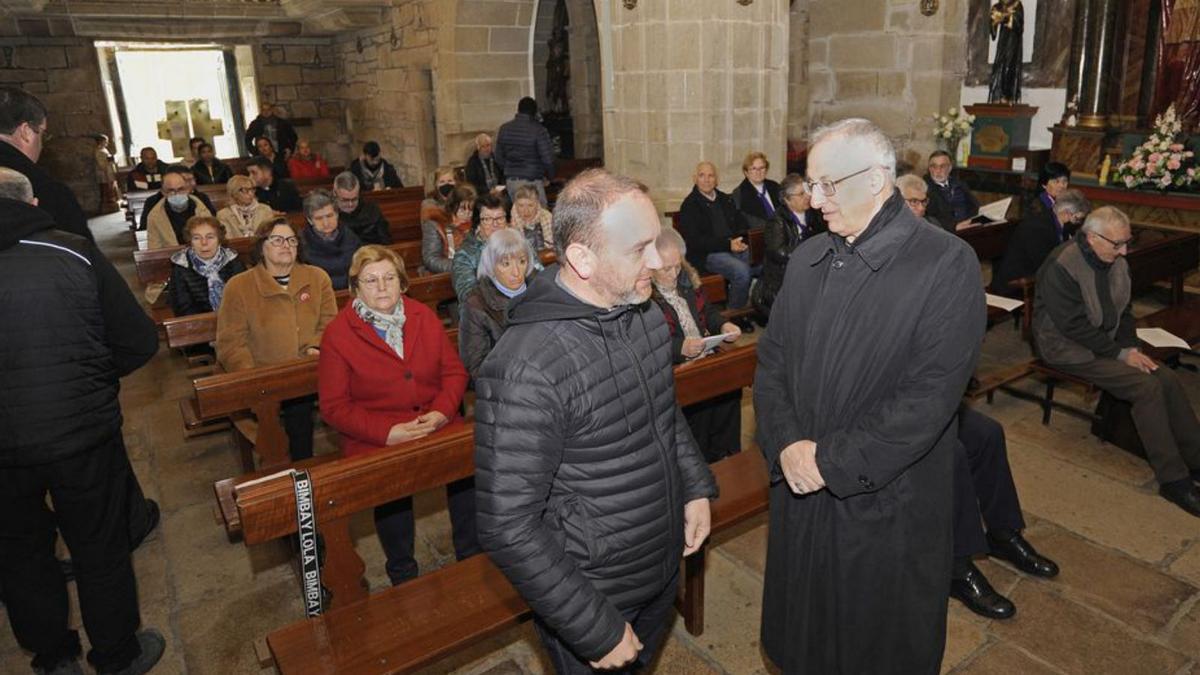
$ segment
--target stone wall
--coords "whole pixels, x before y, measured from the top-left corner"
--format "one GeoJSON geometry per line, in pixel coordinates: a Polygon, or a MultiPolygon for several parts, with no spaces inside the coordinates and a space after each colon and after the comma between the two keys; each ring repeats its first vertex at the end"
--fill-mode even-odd
{"type": "Polygon", "coordinates": [[[916,164],[934,147],[929,115],[957,105],[966,69],[966,42],[967,0],[943,0],[935,16],[923,16],[915,0],[808,0],[808,68],[809,116],[810,127],[847,117],[865,117],[877,123],[891,137],[901,158],[916,164]]]}
{"type": "Polygon", "coordinates": [[[106,102],[102,88],[96,52],[90,40],[74,37],[69,22],[0,18],[0,84],[20,86],[41,99],[48,109],[48,131],[50,138],[45,144],[39,163],[48,171],[69,185],[87,213],[93,213],[100,207],[94,159],[94,143],[90,136],[98,133],[111,134],[106,102]]]}
{"type": "Polygon", "coordinates": [[[309,140],[314,150],[323,156],[333,166],[346,166],[359,153],[351,147],[350,138],[346,131],[345,102],[338,78],[334,46],[331,39],[311,38],[254,42],[254,57],[260,101],[272,102],[284,110],[284,116],[296,121],[298,135],[309,140]]]}
{"type": "Polygon", "coordinates": [[[808,0],[796,0],[791,6],[789,15],[788,94],[788,113],[787,136],[789,142],[805,142],[808,133],[809,111],[808,61],[808,0]]]}
{"type": "Polygon", "coordinates": [[[380,27],[339,35],[333,42],[340,96],[346,107],[345,122],[350,145],[356,156],[363,142],[374,140],[380,143],[384,156],[395,164],[405,185],[423,184],[438,161],[435,119],[434,72],[437,55],[438,26],[443,24],[444,4],[429,0],[402,0],[396,2],[386,21],[380,27]]]}
{"type": "Polygon", "coordinates": [[[784,174],[788,101],[788,0],[759,0],[747,6],[725,0],[662,0],[641,3],[633,10],[625,9],[621,0],[597,0],[609,3],[615,100],[605,104],[605,164],[611,169],[637,177],[649,184],[661,209],[673,211],[691,186],[696,162],[707,158],[718,166],[722,189],[729,190],[742,180],[741,163],[746,151],[761,150],[769,156],[773,179],[784,174]]]}

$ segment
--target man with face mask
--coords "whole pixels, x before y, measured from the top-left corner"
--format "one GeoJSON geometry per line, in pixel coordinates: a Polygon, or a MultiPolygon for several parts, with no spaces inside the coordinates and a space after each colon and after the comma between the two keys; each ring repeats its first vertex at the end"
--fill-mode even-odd
{"type": "Polygon", "coordinates": [[[188,168],[178,165],[168,167],[164,174],[161,191],[162,199],[150,209],[146,218],[147,222],[148,247],[152,249],[178,246],[188,243],[184,233],[187,220],[196,215],[207,216],[215,216],[215,211],[194,195],[187,179],[191,172],[188,168]]]}
{"type": "MultiPolygon", "coordinates": [[[[165,195],[160,185],[159,190],[147,198],[142,208],[139,218],[138,230],[146,230],[148,226],[148,219],[150,214],[159,203],[163,201],[165,195]]],[[[217,209],[207,194],[196,191],[196,176],[193,170],[188,170],[183,176],[185,180],[189,194],[202,202],[211,213],[218,213],[217,209]]],[[[166,171],[174,169],[187,168],[182,165],[173,166],[165,168],[163,176],[165,180],[166,171]]],[[[177,204],[181,202],[177,198],[177,204]]]]}
{"type": "Polygon", "coordinates": [[[640,183],[595,168],[580,174],[560,192],[554,216],[554,239],[560,265],[539,275],[509,308],[508,327],[481,367],[476,382],[476,499],[479,542],[535,613],[535,626],[557,673],[591,673],[593,669],[643,668],[651,662],[666,633],[677,588],[681,559],[699,549],[710,530],[709,500],[716,497],[716,485],[679,408],[675,395],[670,333],[662,312],[650,299],[653,272],[663,265],[655,244],[661,228],[656,209],[640,183]]]}
{"type": "Polygon", "coordinates": [[[1060,244],[1068,240],[1083,222],[1091,209],[1090,203],[1079,190],[1067,189],[1060,193],[1051,208],[1029,212],[1018,225],[1009,241],[1004,254],[994,267],[990,288],[991,293],[1021,298],[1021,290],[1011,286],[1009,282],[1024,277],[1033,277],[1051,252],[1060,244]]]}
{"type": "Polygon", "coordinates": [[[376,141],[368,141],[363,147],[361,156],[353,161],[348,170],[358,178],[361,186],[367,191],[404,187],[394,166],[386,160],[381,157],[381,147],[376,141]]]}

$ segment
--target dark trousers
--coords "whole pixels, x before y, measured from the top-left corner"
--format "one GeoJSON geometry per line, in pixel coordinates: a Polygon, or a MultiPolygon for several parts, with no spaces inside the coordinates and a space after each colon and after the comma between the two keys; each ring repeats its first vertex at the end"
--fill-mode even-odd
{"type": "Polygon", "coordinates": [[[1148,375],[1116,359],[1099,358],[1087,363],[1071,365],[1054,365],[1059,369],[1087,380],[1116,398],[1130,403],[1133,421],[1157,480],[1161,484],[1187,479],[1191,470],[1200,469],[1200,425],[1186,393],[1173,370],[1162,366],[1148,375]]]}
{"type": "MultiPolygon", "coordinates": [[[[415,546],[415,519],[410,496],[374,508],[374,517],[377,534],[386,557],[386,570],[393,586],[418,576],[418,567],[414,556],[415,546]]],[[[482,552],[477,537],[475,519],[475,498],[474,477],[450,483],[446,487],[448,507],[451,521],[453,543],[457,561],[482,552]]]]}
{"type": "Polygon", "coordinates": [[[313,416],[314,396],[307,396],[282,402],[280,412],[281,422],[289,441],[289,455],[293,462],[313,457],[313,431],[314,427],[313,416]]]}
{"type": "Polygon", "coordinates": [[[954,554],[957,559],[988,552],[988,546],[981,522],[991,531],[1024,529],[1025,525],[1007,457],[1006,444],[1003,427],[993,419],[968,407],[962,407],[959,418],[959,439],[963,449],[955,454],[954,469],[954,554]]]}
{"type": "Polygon", "coordinates": [[[741,442],[741,405],[742,393],[741,390],[688,406],[682,409],[694,437],[706,460],[710,463],[739,452],[741,442]]]}
{"type": "Polygon", "coordinates": [[[68,596],[66,583],[55,556],[56,527],[61,532],[72,557],[83,623],[92,646],[87,659],[101,672],[120,670],[141,653],[135,634],[140,621],[134,574],[131,561],[128,500],[131,474],[122,437],[118,436],[88,451],[60,461],[32,467],[5,467],[0,474],[0,573],[0,581],[14,635],[22,648],[35,653],[34,666],[50,668],[62,660],[78,656],[80,649],[78,635],[68,628],[68,596]],[[48,492],[53,503],[54,514],[45,505],[48,492]]]}
{"type": "Polygon", "coordinates": [[[618,674],[639,672],[650,665],[664,641],[673,611],[673,606],[678,584],[678,570],[657,596],[644,606],[621,612],[643,646],[636,660],[628,667],[617,670],[598,671],[591,668],[587,660],[579,657],[547,626],[535,616],[535,627],[552,664],[559,675],[590,675],[594,673],[618,674]]]}

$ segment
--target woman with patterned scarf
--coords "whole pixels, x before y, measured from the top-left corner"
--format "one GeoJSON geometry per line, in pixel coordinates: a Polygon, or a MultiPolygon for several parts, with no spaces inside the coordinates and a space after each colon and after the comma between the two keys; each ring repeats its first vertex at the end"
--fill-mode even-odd
{"type": "MultiPolygon", "coordinates": [[[[349,273],[353,301],[342,309],[326,329],[321,342],[318,379],[322,418],[338,432],[343,453],[348,457],[373,452],[381,448],[420,439],[452,422],[461,422],[459,409],[469,377],[437,314],[427,306],[404,295],[409,283],[400,255],[381,245],[366,245],[354,254],[349,273]]],[[[386,572],[394,585],[416,576],[418,571],[414,556],[415,524],[410,497],[375,508],[376,531],[386,555],[386,572]]],[[[473,478],[447,485],[448,500],[456,555],[459,560],[481,551],[475,534],[473,478]]]]}
{"type": "Polygon", "coordinates": [[[180,316],[215,311],[219,308],[226,282],[233,276],[246,270],[236,251],[224,246],[225,240],[224,233],[216,218],[206,216],[194,216],[186,222],[185,231],[190,244],[171,256],[171,274],[167,289],[168,300],[176,316],[180,316]]]}
{"type": "Polygon", "coordinates": [[[462,246],[472,227],[472,211],[476,196],[474,188],[468,185],[463,184],[452,187],[444,209],[432,210],[423,216],[422,229],[422,266],[430,273],[438,273],[451,272],[454,255],[462,246]]]}
{"type": "Polygon", "coordinates": [[[226,237],[254,237],[259,226],[271,220],[276,216],[270,207],[257,201],[254,181],[247,176],[235,175],[228,180],[227,187],[229,198],[229,205],[217,212],[217,219],[224,228],[226,237]]]}

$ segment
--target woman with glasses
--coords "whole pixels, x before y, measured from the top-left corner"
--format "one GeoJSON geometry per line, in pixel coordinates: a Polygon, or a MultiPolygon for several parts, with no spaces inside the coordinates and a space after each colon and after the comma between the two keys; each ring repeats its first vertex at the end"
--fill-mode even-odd
{"type": "Polygon", "coordinates": [[[466,295],[459,333],[460,352],[463,362],[473,379],[483,362],[499,340],[507,325],[507,310],[512,300],[524,294],[535,272],[532,262],[538,256],[527,240],[515,227],[492,233],[483,249],[477,271],[478,285],[466,295]]]}
{"type": "MultiPolygon", "coordinates": [[[[653,288],[651,298],[663,311],[671,336],[673,363],[680,364],[703,356],[704,337],[726,334],[725,342],[735,342],[741,335],[741,331],[735,324],[725,321],[718,309],[708,301],[701,287],[699,274],[685,259],[686,245],[681,235],[673,229],[663,229],[656,243],[663,265],[653,273],[653,288]]],[[[697,443],[706,460],[711,463],[741,450],[741,406],[742,392],[738,391],[690,405],[682,409],[697,443]]]]}
{"type": "Polygon", "coordinates": [[[505,199],[489,193],[476,198],[472,216],[472,229],[453,258],[452,270],[453,282],[457,298],[461,304],[469,293],[478,283],[477,272],[481,255],[485,244],[494,232],[508,227],[508,216],[505,199]]]}
{"type": "Polygon", "coordinates": [[[348,271],[355,252],[361,247],[362,243],[356,234],[348,228],[340,225],[333,193],[321,188],[310,193],[304,200],[304,211],[308,226],[301,231],[304,253],[301,260],[321,268],[329,275],[334,289],[343,290],[348,287],[348,271]]]}
{"type": "MultiPolygon", "coordinates": [[[[218,361],[229,372],[289,361],[319,354],[322,333],[338,310],[329,275],[319,267],[298,263],[300,240],[297,233],[285,218],[277,218],[262,225],[256,234],[253,256],[256,263],[247,273],[234,276],[226,286],[218,312],[216,349],[218,361]]],[[[309,458],[312,454],[312,396],[284,402],[281,409],[282,422],[289,439],[289,452],[293,461],[309,458]]]]}
{"type": "Polygon", "coordinates": [[[764,232],[764,255],[762,276],[754,291],[752,300],[756,308],[762,316],[769,317],[770,309],[783,283],[784,276],[791,253],[801,242],[816,234],[825,232],[826,228],[820,211],[811,207],[811,198],[804,183],[803,177],[797,174],[789,174],[780,186],[780,205],[774,216],[766,221],[764,232]]]}
{"type": "Polygon", "coordinates": [[[225,240],[223,229],[214,217],[194,216],[185,225],[189,245],[171,256],[171,273],[168,285],[168,298],[175,315],[179,316],[216,311],[220,307],[226,285],[233,276],[246,270],[236,251],[224,246],[225,240]]]}
{"type": "Polygon", "coordinates": [[[781,203],[780,184],[768,178],[769,162],[763,152],[755,151],[747,154],[742,164],[742,168],[745,178],[731,194],[734,203],[745,216],[749,228],[763,228],[776,214],[783,207],[781,203]]]}
{"type": "MultiPolygon", "coordinates": [[[[366,454],[384,447],[418,440],[459,419],[459,409],[467,384],[467,374],[437,315],[429,307],[404,295],[409,285],[403,262],[396,252],[378,245],[367,245],[355,252],[349,272],[352,301],[339,312],[325,331],[319,363],[319,394],[323,419],[338,432],[343,453],[347,456],[366,454]]],[[[415,526],[411,496],[375,508],[375,527],[386,556],[386,572],[394,585],[417,576],[418,569],[414,554],[415,526]]],[[[473,478],[446,486],[456,555],[460,560],[480,551],[475,532],[473,478]]]]}
{"type": "Polygon", "coordinates": [[[227,238],[248,237],[254,236],[259,227],[275,218],[275,213],[269,206],[257,201],[254,181],[246,175],[233,175],[227,182],[227,190],[229,197],[229,204],[217,212],[217,219],[223,227],[227,238]]]}
{"type": "Polygon", "coordinates": [[[463,245],[470,233],[472,225],[472,216],[476,193],[475,189],[468,184],[454,186],[444,209],[431,210],[427,218],[422,223],[422,265],[429,273],[445,273],[451,271],[455,254],[463,245]]]}

